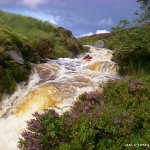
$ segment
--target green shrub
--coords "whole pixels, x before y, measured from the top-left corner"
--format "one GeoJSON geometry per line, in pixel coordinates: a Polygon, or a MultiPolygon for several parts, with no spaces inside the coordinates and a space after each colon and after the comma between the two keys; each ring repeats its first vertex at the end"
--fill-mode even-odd
{"type": "Polygon", "coordinates": [[[8,94],[13,94],[14,90],[15,92],[16,87],[16,83],[22,82],[23,81],[27,81],[31,70],[31,66],[30,65],[26,63],[26,64],[21,65],[12,60],[11,59],[9,56],[5,55],[0,55],[1,60],[0,63],[1,61],[0,72],[0,100],[2,99],[2,95],[4,92],[8,94]]]}
{"type": "Polygon", "coordinates": [[[73,54],[67,50],[64,46],[65,45],[62,45],[59,43],[55,45],[54,50],[54,57],[58,58],[63,57],[72,57],[73,54]]]}
{"type": "Polygon", "coordinates": [[[22,81],[23,81],[27,80],[30,73],[31,67],[30,69],[29,65],[23,65],[23,66],[10,61],[11,62],[7,62],[6,67],[6,68],[10,68],[8,69],[10,70],[13,77],[16,81],[18,83],[22,81]]]}
{"type": "Polygon", "coordinates": [[[16,82],[11,73],[11,70],[7,69],[5,69],[2,74],[2,83],[3,91],[9,94],[13,94],[13,93],[15,90],[16,86],[16,82]]]}
{"type": "Polygon", "coordinates": [[[53,56],[54,54],[54,44],[48,40],[44,39],[40,39],[37,46],[37,49],[36,49],[38,53],[38,57],[39,56],[42,58],[47,58],[45,57],[49,58],[53,56]]]}

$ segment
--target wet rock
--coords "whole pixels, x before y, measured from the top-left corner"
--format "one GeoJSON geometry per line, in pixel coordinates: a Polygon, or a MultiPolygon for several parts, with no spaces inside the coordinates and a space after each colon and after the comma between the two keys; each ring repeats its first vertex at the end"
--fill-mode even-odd
{"type": "Polygon", "coordinates": [[[96,40],[95,46],[99,48],[103,48],[104,46],[104,41],[102,40],[98,40],[97,42],[96,40]]]}
{"type": "Polygon", "coordinates": [[[43,80],[52,80],[56,79],[58,73],[60,69],[59,65],[51,63],[46,63],[44,64],[39,64],[35,65],[35,70],[36,68],[37,72],[39,75],[42,81],[43,80]]]}
{"type": "Polygon", "coordinates": [[[91,79],[80,75],[76,75],[74,78],[75,81],[78,82],[91,83],[91,79]]]}
{"type": "Polygon", "coordinates": [[[18,52],[11,50],[7,50],[9,51],[4,51],[5,56],[6,55],[8,55],[12,58],[10,59],[16,60],[14,61],[20,64],[24,64],[24,61],[21,53],[19,52],[18,52]]]}
{"type": "Polygon", "coordinates": [[[44,111],[42,110],[46,109],[50,107],[54,107],[58,105],[57,104],[61,102],[60,95],[60,91],[54,86],[49,84],[45,84],[35,89],[31,90],[29,94],[23,99],[21,104],[19,105],[18,106],[14,112],[14,115],[17,116],[22,116],[26,115],[31,114],[38,111],[39,112],[44,111]]]}
{"type": "Polygon", "coordinates": [[[88,65],[87,68],[93,71],[99,71],[102,67],[104,63],[105,62],[95,62],[95,63],[88,65]]]}
{"type": "Polygon", "coordinates": [[[115,74],[117,70],[117,65],[115,63],[111,62],[103,61],[105,62],[96,62],[87,66],[87,68],[93,71],[101,71],[103,74],[105,72],[115,74]]]}
{"type": "Polygon", "coordinates": [[[40,63],[47,63],[47,60],[42,58],[38,61],[40,61],[40,63]]]}

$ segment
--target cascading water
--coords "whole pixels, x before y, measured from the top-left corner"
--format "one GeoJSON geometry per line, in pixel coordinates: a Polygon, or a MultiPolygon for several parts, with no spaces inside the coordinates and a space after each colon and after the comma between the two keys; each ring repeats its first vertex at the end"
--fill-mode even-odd
{"type": "Polygon", "coordinates": [[[69,110],[70,107],[80,94],[84,92],[88,92],[98,88],[99,84],[106,81],[110,79],[118,78],[117,73],[117,65],[111,61],[112,55],[112,51],[105,49],[97,49],[94,47],[90,47],[91,51],[90,55],[92,56],[92,60],[89,62],[85,62],[82,57],[77,58],[73,59],[65,58],[61,58],[57,60],[51,60],[44,64],[37,64],[33,65],[33,72],[30,78],[28,85],[18,85],[18,88],[14,94],[10,97],[5,95],[1,104],[1,108],[0,113],[1,116],[0,121],[0,150],[17,150],[17,145],[18,139],[21,133],[26,127],[26,121],[32,118],[32,114],[36,111],[41,112],[45,109],[51,108],[55,108],[57,112],[61,114],[65,111],[69,110]]]}

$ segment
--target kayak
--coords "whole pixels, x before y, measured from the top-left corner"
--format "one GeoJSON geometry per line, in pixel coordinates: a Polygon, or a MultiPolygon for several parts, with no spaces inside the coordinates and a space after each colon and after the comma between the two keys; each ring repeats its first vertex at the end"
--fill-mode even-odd
{"type": "Polygon", "coordinates": [[[90,59],[83,59],[87,62],[90,62],[92,60],[90,59]]]}

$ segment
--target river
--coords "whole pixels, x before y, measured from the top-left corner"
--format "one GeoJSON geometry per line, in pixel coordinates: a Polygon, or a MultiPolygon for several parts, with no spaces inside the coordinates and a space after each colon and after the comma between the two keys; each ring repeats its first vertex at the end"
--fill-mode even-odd
{"type": "Polygon", "coordinates": [[[60,114],[70,109],[70,107],[80,94],[94,90],[99,90],[99,85],[105,82],[109,79],[113,79],[118,78],[117,71],[118,65],[112,61],[111,62],[113,51],[104,48],[102,49],[90,46],[90,56],[92,56],[92,61],[87,62],[83,59],[84,55],[82,55],[77,58],[72,59],[70,58],[60,58],[56,60],[50,60],[46,63],[40,64],[32,64],[32,72],[30,76],[28,84],[22,83],[18,85],[15,93],[11,96],[4,95],[2,103],[0,105],[0,150],[17,150],[17,143],[21,133],[26,127],[26,121],[32,118],[32,114],[35,112],[41,112],[45,109],[53,108],[60,114]]]}

